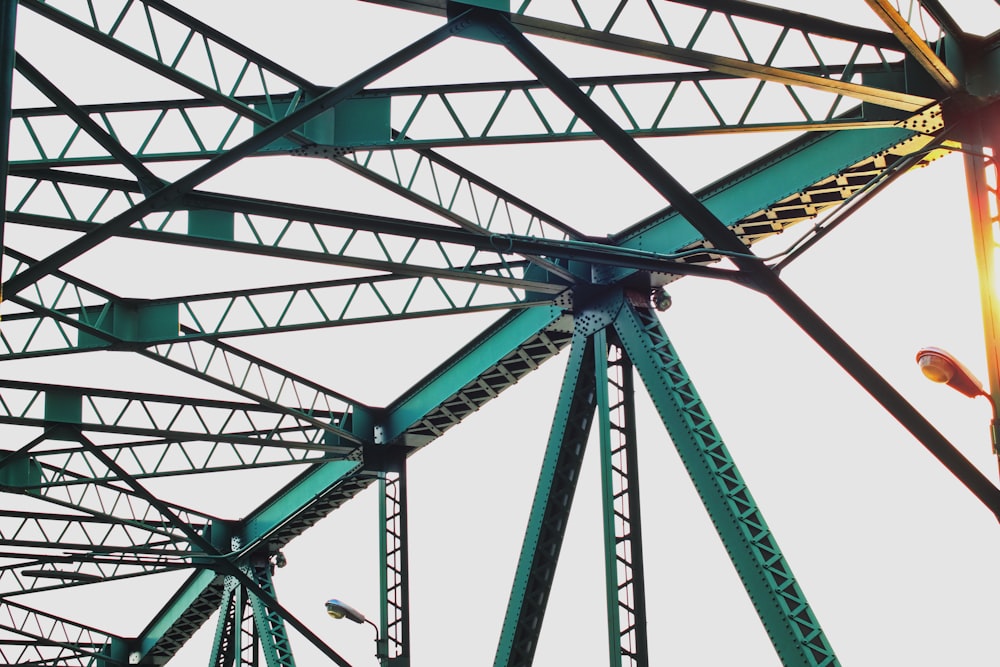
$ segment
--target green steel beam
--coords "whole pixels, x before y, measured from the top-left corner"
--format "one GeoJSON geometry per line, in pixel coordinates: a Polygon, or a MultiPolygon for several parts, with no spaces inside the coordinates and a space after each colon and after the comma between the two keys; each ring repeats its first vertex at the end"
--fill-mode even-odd
{"type": "Polygon", "coordinates": [[[381,423],[380,443],[421,446],[432,440],[508,387],[547,358],[555,355],[568,340],[568,334],[555,328],[564,317],[564,306],[538,306],[507,315],[387,407],[381,423]]]}
{"type": "MultiPolygon", "coordinates": [[[[281,546],[308,525],[307,520],[315,521],[315,514],[322,509],[320,505],[327,500],[341,504],[344,499],[337,495],[343,491],[342,487],[362,483],[366,486],[375,481],[375,474],[369,479],[364,479],[354,474],[364,468],[360,461],[331,461],[313,465],[312,469],[302,474],[241,521],[234,532],[242,538],[242,549],[250,550],[267,541],[281,546]]],[[[359,490],[350,488],[351,495],[359,490]]]]}
{"type": "MultiPolygon", "coordinates": [[[[265,89],[251,92],[266,95],[268,116],[248,107],[237,99],[238,89],[223,90],[216,72],[180,71],[168,62],[158,48],[149,48],[158,42],[151,24],[149,40],[139,40],[136,45],[121,43],[111,34],[102,32],[94,14],[82,12],[82,17],[74,17],[34,0],[23,0],[29,7],[63,26],[232,111],[240,117],[249,119],[262,128],[275,119],[283,120],[300,113],[303,102],[334,92],[314,85],[184,13],[156,0],[148,0],[144,3],[163,13],[189,38],[183,43],[202,41],[209,60],[214,44],[243,64],[237,83],[243,84],[256,77],[244,77],[246,71],[256,69],[265,89]],[[271,95],[296,91],[298,106],[289,104],[274,106],[271,95]],[[268,77],[287,83],[282,90],[267,89],[268,77]]],[[[545,236],[582,235],[502,189],[428,149],[416,151],[397,151],[389,161],[372,160],[372,156],[329,157],[347,168],[464,226],[490,231],[491,223],[509,222],[514,230],[529,233],[542,231],[545,236]],[[418,175],[433,173],[433,186],[424,193],[418,175]],[[454,183],[455,189],[450,200],[442,200],[442,183],[454,183]],[[469,194],[458,197],[459,187],[469,194]],[[484,221],[483,211],[491,212],[484,221]]],[[[309,118],[304,114],[298,124],[288,122],[285,137],[301,147],[316,143],[297,131],[309,118]]],[[[142,5],[131,1],[123,2],[122,17],[142,5]]],[[[329,107],[348,99],[361,90],[358,86],[350,94],[337,97],[329,107]]],[[[273,143],[267,140],[257,147],[262,148],[273,143]]],[[[175,57],[179,62],[186,46],[175,57]]],[[[268,137],[279,137],[268,128],[268,137]]],[[[352,81],[336,88],[339,92],[352,81]]]]}
{"type": "Polygon", "coordinates": [[[599,423],[605,554],[605,571],[610,660],[611,667],[649,667],[649,662],[646,606],[635,416],[633,368],[620,346],[609,344],[607,328],[594,334],[597,401],[599,423]]]}
{"type": "Polygon", "coordinates": [[[532,663],[574,495],[596,405],[593,337],[578,331],[574,337],[531,510],[493,667],[524,667],[532,663]]]}
{"type": "MultiPolygon", "coordinates": [[[[830,67],[831,63],[824,62],[819,49],[823,40],[813,40],[823,37],[854,41],[854,58],[867,48],[903,51],[903,47],[893,38],[877,31],[866,31],[830,21],[821,23],[816,18],[803,25],[800,14],[770,8],[762,10],[750,3],[732,2],[721,3],[686,3],[704,8],[703,26],[709,15],[718,12],[729,15],[749,14],[750,19],[760,11],[768,11],[773,19],[786,26],[774,43],[768,42],[768,62],[754,62],[745,46],[746,58],[742,59],[696,49],[701,32],[697,30],[684,46],[677,46],[671,34],[670,6],[646,3],[647,21],[661,30],[662,40],[657,41],[629,36],[615,30],[616,11],[607,25],[592,24],[585,11],[577,5],[576,25],[530,15],[531,10],[540,3],[523,3],[518,11],[509,15],[510,21],[520,32],[659,59],[727,75],[757,79],[790,86],[800,86],[912,113],[918,111],[934,101],[926,96],[851,82],[854,60],[839,70],[830,67]],[[770,62],[782,56],[784,48],[793,41],[785,39],[792,28],[807,39],[821,66],[827,67],[827,76],[813,75],[795,69],[772,66],[770,62]]],[[[439,1],[415,2],[389,0],[382,3],[438,13],[448,5],[439,1]]],[[[742,33],[731,23],[735,39],[744,44],[752,42],[752,31],[742,33]]],[[[881,59],[889,59],[880,53],[881,59]]]]}
{"type": "MultiPolygon", "coordinates": [[[[311,449],[329,449],[323,445],[321,430],[312,421],[303,418],[296,420],[288,414],[256,404],[98,389],[64,385],[0,380],[3,397],[0,401],[0,422],[43,428],[56,424],[71,424],[85,431],[156,437],[176,437],[183,440],[204,440],[251,444],[259,444],[269,439],[274,446],[300,447],[311,449]],[[242,435],[253,431],[263,431],[262,437],[242,435]]],[[[342,414],[315,411],[313,419],[328,423],[343,418],[342,414]]]]}
{"type": "MultiPolygon", "coordinates": [[[[261,583],[259,578],[250,575],[236,561],[232,553],[247,554],[243,559],[269,558],[271,551],[260,551],[256,531],[261,531],[265,522],[273,522],[264,531],[272,537],[283,529],[287,530],[291,516],[302,517],[304,503],[301,498],[303,491],[313,491],[310,499],[315,505],[317,497],[329,491],[332,485],[343,481],[344,476],[357,469],[359,465],[353,462],[335,462],[343,464],[331,473],[328,466],[336,464],[320,465],[319,472],[326,472],[325,485],[322,491],[317,491],[317,487],[307,488],[303,481],[311,478],[309,474],[301,476],[276,495],[277,501],[265,503],[255,515],[244,521],[231,538],[231,544],[221,548],[212,539],[190,524],[183,513],[177,512],[142,486],[80,434],[78,438],[103,464],[115,469],[137,496],[143,498],[175,527],[188,536],[192,543],[210,557],[216,557],[213,563],[218,570],[235,577],[251,596],[267,607],[267,620],[272,632],[277,632],[277,626],[287,622],[331,660],[344,667],[350,667],[348,663],[301,622],[278,603],[268,582],[261,583]],[[279,615],[284,622],[278,623],[273,614],[279,615]],[[298,503],[289,508],[288,502],[298,503]]],[[[280,648],[274,646],[275,657],[288,655],[287,642],[280,648]]],[[[312,472],[318,471],[315,465],[312,472]]]]}
{"type": "MultiPolygon", "coordinates": [[[[913,139],[913,134],[904,128],[863,133],[839,132],[809,136],[785,146],[695,193],[706,208],[747,244],[782,231],[792,225],[812,218],[846,201],[895,170],[921,154],[923,142],[913,139]]],[[[681,248],[711,248],[703,234],[691,225],[675,205],[615,235],[615,241],[623,247],[640,248],[658,248],[665,252],[681,248]]],[[[623,279],[628,270],[609,271],[608,280],[623,279]]]]}
{"type": "MultiPolygon", "coordinates": [[[[263,147],[287,134],[316,116],[353,96],[367,85],[388,73],[461,30],[464,20],[460,18],[446,24],[357,75],[337,88],[322,94],[287,116],[270,124],[255,135],[168,185],[147,196],[143,201],[51,254],[38,265],[27,269],[9,279],[3,289],[8,296],[15,294],[115,235],[118,230],[129,226],[174,198],[185,193],[263,147]]],[[[29,6],[34,6],[34,0],[30,0],[29,6]]]]}
{"type": "MultiPolygon", "coordinates": [[[[638,138],[682,136],[739,132],[779,132],[877,128],[894,125],[899,119],[890,114],[864,114],[861,107],[850,108],[850,100],[831,94],[824,100],[806,99],[800,88],[760,83],[750,95],[733,84],[744,81],[736,76],[710,72],[687,73],[573,78],[576,84],[609,112],[622,117],[626,131],[638,138]],[[763,96],[769,97],[771,106],[763,112],[754,105],[763,96]],[[733,108],[732,99],[742,100],[742,106],[733,108]]],[[[593,132],[561,106],[553,105],[543,86],[531,80],[493,83],[367,90],[343,104],[378,103],[403,116],[401,130],[358,138],[346,132],[321,134],[318,129],[307,135],[314,143],[306,147],[290,142],[267,145],[256,155],[303,155],[332,158],[361,151],[409,148],[441,148],[593,140],[593,132]],[[522,117],[517,111],[527,106],[535,116],[522,117]],[[476,113],[467,110],[475,104],[476,113]]],[[[61,149],[46,131],[46,123],[55,124],[68,100],[55,107],[16,110],[12,117],[19,135],[34,138],[11,157],[12,166],[61,168],[125,163],[134,172],[147,170],[146,163],[211,159],[224,152],[226,144],[247,138],[257,126],[249,119],[234,112],[229,131],[215,139],[215,128],[199,128],[196,113],[228,111],[224,106],[208,106],[205,100],[191,99],[149,103],[72,106],[65,116],[82,128],[63,140],[61,149]],[[177,133],[174,121],[181,121],[194,147],[186,151],[165,151],[158,147],[177,133]],[[128,153],[111,137],[144,122],[144,139],[128,153]],[[80,139],[87,134],[107,137],[114,147],[91,146],[80,139]],[[106,131],[88,116],[93,115],[111,130],[106,131]]],[[[906,85],[901,64],[857,65],[857,75],[876,74],[882,85],[898,89],[906,85]]],[[[249,107],[258,107],[265,102],[252,96],[238,100],[249,107]]],[[[295,94],[284,94],[273,101],[291,105],[295,94]]],[[[795,69],[808,72],[819,68],[806,65],[795,69]]],[[[52,98],[59,93],[37,86],[52,98]]]]}
{"type": "Polygon", "coordinates": [[[409,544],[406,458],[404,452],[400,452],[379,477],[379,503],[381,572],[380,577],[381,599],[380,627],[378,653],[382,667],[409,667],[411,663],[409,584],[409,544]]]}
{"type": "Polygon", "coordinates": [[[689,192],[653,158],[574,86],[547,58],[506,20],[496,15],[482,12],[476,16],[528,69],[532,71],[583,118],[608,144],[611,148],[641,175],[643,179],[669,201],[718,249],[727,252],[737,267],[746,272],[772,300],[906,428],[996,516],[1000,518],[1000,489],[977,468],[865,360],[747,248],[738,236],[729,229],[695,196],[689,192]]]}
{"type": "MultiPolygon", "coordinates": [[[[333,461],[315,464],[307,471],[300,475],[244,519],[229,528],[230,535],[239,539],[241,553],[251,553],[264,549],[265,553],[282,546],[368,486],[377,481],[378,473],[365,471],[360,462],[333,461]]],[[[165,660],[172,656],[217,608],[221,600],[224,577],[211,572],[203,572],[194,574],[139,636],[136,642],[144,655],[165,660]]]]}
{"type": "Polygon", "coordinates": [[[112,136],[95,122],[85,111],[75,104],[38,70],[21,56],[16,55],[15,68],[26,80],[47,97],[93,140],[100,146],[105,149],[115,162],[124,166],[134,175],[144,192],[153,192],[163,187],[164,182],[156,176],[136,157],[129,152],[112,136]]]}
{"type": "Polygon", "coordinates": [[[167,661],[172,657],[218,608],[223,599],[225,576],[210,570],[194,571],[175,593],[154,616],[147,626],[138,634],[133,648],[144,659],[167,661]]]}
{"type": "Polygon", "coordinates": [[[637,369],[746,589],[783,665],[830,666],[839,664],[833,651],[731,456],[655,314],[650,309],[638,309],[624,302],[614,323],[615,330],[628,356],[637,369]]]}
{"type": "Polygon", "coordinates": [[[6,665],[93,665],[97,667],[110,667],[128,664],[124,650],[125,640],[121,637],[4,599],[0,601],[0,631],[9,636],[18,637],[0,643],[0,659],[6,665]]]}
{"type": "MultiPolygon", "coordinates": [[[[247,592],[253,615],[253,624],[257,640],[264,655],[267,667],[296,667],[283,616],[272,609],[268,602],[252,592],[247,592]]],[[[256,583],[268,593],[272,599],[276,597],[269,564],[266,560],[263,564],[254,562],[245,568],[248,577],[252,577],[256,583]]]]}
{"type": "Polygon", "coordinates": [[[213,643],[208,664],[212,667],[232,667],[234,663],[234,656],[239,655],[240,631],[240,624],[238,618],[242,611],[244,605],[242,599],[243,590],[238,584],[234,576],[226,576],[221,602],[219,606],[213,643]]]}

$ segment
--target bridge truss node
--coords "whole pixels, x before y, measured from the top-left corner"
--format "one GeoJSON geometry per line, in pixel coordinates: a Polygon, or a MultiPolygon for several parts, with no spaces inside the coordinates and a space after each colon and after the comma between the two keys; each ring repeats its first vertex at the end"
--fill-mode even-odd
{"type": "MultiPolygon", "coordinates": [[[[910,570],[879,551],[895,540],[947,560],[911,587],[965,607],[985,606],[998,581],[970,545],[996,545],[994,518],[1000,516],[995,453],[959,446],[934,425],[928,401],[907,398],[867,334],[909,343],[900,323],[929,302],[898,284],[906,259],[922,258],[910,285],[967,269],[937,266],[937,254],[968,241],[980,287],[990,402],[1000,404],[995,267],[997,240],[996,32],[954,14],[958,3],[875,0],[809,11],[735,0],[606,3],[409,0],[272,5],[121,0],[22,0],[0,4],[5,219],[0,228],[0,355],[8,371],[0,375],[0,663],[15,665],[162,665],[172,661],[271,667],[318,663],[419,667],[444,657],[503,667],[567,660],[627,667],[768,655],[785,665],[826,667],[866,659],[912,663],[945,650],[911,625],[904,642],[893,619],[923,608],[954,658],[991,619],[963,612],[961,629],[897,588],[910,570]],[[868,218],[855,248],[822,255],[843,223],[908,181],[927,184],[927,201],[868,218]],[[834,284],[859,305],[844,335],[791,287],[812,260],[822,266],[808,293],[834,284]],[[940,219],[933,170],[963,158],[973,225],[940,219]],[[367,630],[329,624],[321,604],[335,596],[364,611],[367,630]],[[693,380],[704,373],[706,394],[727,397],[717,422],[693,380]],[[876,263],[891,288],[855,281],[876,263]],[[836,364],[804,370],[817,348],[836,364]],[[694,347],[692,365],[682,363],[676,338],[694,347]],[[814,347],[788,343],[791,323],[814,347]],[[947,541],[970,546],[949,560],[947,541]],[[921,234],[935,247],[913,250],[921,234]]],[[[943,290],[942,312],[960,312],[959,293],[943,290]]]]}

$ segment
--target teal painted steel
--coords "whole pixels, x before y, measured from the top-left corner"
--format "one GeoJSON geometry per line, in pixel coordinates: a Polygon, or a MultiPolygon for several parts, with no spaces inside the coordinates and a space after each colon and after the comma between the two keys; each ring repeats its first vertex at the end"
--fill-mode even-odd
{"type": "Polygon", "coordinates": [[[610,663],[611,667],[649,667],[647,619],[639,483],[639,471],[635,417],[633,367],[620,346],[608,344],[609,330],[603,329],[594,335],[595,345],[602,482],[606,593],[609,637],[610,663]]]}
{"type": "Polygon", "coordinates": [[[405,455],[396,455],[398,460],[390,462],[389,470],[380,474],[379,483],[379,501],[381,573],[380,577],[381,599],[380,628],[377,653],[383,667],[409,667],[411,662],[410,641],[409,564],[408,504],[405,455]]]}
{"type": "Polygon", "coordinates": [[[384,426],[383,439],[385,443],[392,443],[403,437],[408,429],[425,417],[428,413],[499,363],[521,344],[553,324],[564,315],[561,307],[550,306],[537,306],[508,316],[495,326],[482,334],[450,361],[443,364],[437,372],[388,407],[383,422],[384,426]]]}
{"type": "MultiPolygon", "coordinates": [[[[80,351],[74,360],[100,358],[90,377],[102,381],[112,350],[182,372],[186,379],[241,397],[239,402],[14,380],[0,380],[0,424],[29,438],[0,453],[0,487],[56,511],[0,510],[4,551],[24,550],[18,564],[2,567],[0,660],[7,664],[164,664],[220,609],[212,664],[292,665],[285,623],[294,627],[334,664],[347,664],[276,601],[265,558],[378,480],[382,499],[383,664],[409,665],[405,477],[384,467],[383,446],[402,456],[427,445],[574,342],[497,654],[497,665],[532,662],[595,400],[602,418],[611,664],[646,664],[640,530],[629,360],[611,359],[622,383],[606,376],[610,313],[625,302],[644,303],[647,288],[689,274],[761,286],[826,345],[829,337],[743,248],[835,206],[895,169],[910,166],[962,116],[982,113],[997,90],[991,41],[966,38],[936,0],[921,3],[956,41],[943,43],[949,68],[961,52],[967,89],[949,98],[903,58],[908,49],[949,80],[919,40],[739,0],[688,0],[682,3],[577,3],[558,21],[541,2],[385,0],[379,3],[453,18],[453,22],[346,82],[313,82],[162,0],[61,3],[6,2],[0,17],[0,132],[11,153],[2,187],[13,194],[0,236],[13,225],[74,242],[53,242],[40,261],[4,247],[5,306],[0,359],[21,363],[80,351]],[[511,311],[426,377],[383,408],[363,404],[223,339],[495,309],[511,311]],[[465,150],[602,140],[678,206],[591,235],[499,185],[499,160],[481,174],[464,165],[465,150]],[[138,295],[131,284],[117,294],[61,270],[106,242],[127,241],[162,247],[320,264],[351,276],[201,293],[138,295]],[[195,191],[206,180],[264,153],[281,160],[309,157],[331,169],[343,169],[450,226],[195,191]],[[40,68],[12,51],[17,5],[32,19],[160,79],[171,89],[153,101],[128,97],[78,105],[55,60],[40,68]],[[181,570],[194,570],[136,638],[120,638],[11,601],[38,593],[181,570]],[[791,129],[814,131],[692,195],[634,148],[637,138],[791,129]],[[380,77],[454,35],[506,44],[544,75],[533,81],[480,82],[489,58],[469,82],[375,88],[380,77]],[[223,520],[186,502],[166,502],[142,481],[297,465],[267,501],[238,520],[223,520]],[[533,59],[532,45],[555,40],[698,71],[572,78],[533,59]],[[12,68],[48,107],[12,109],[9,97],[12,68]],[[685,92],[701,105],[697,118],[673,122],[685,92]],[[738,256],[739,272],[708,267],[721,249],[738,256]],[[682,8],[698,27],[687,36],[671,13],[682,8]],[[713,21],[730,32],[734,50],[713,41],[713,21]],[[754,92],[730,109],[727,97],[749,81],[754,92]],[[772,116],[764,94],[777,92],[789,105],[772,116]],[[631,98],[637,92],[654,99],[652,114],[631,98]],[[809,44],[810,60],[803,67],[794,44],[809,44]],[[778,35],[762,51],[757,32],[778,35]],[[430,288],[439,305],[420,301],[430,288]]],[[[837,664],[771,535],[654,317],[627,304],[615,325],[683,454],[785,664],[837,664]]],[[[308,350],[324,363],[344,350],[308,350]]],[[[981,484],[978,493],[991,504],[993,485],[981,484]]],[[[918,418],[895,409],[909,426],[918,418]]]]}
{"type": "Polygon", "coordinates": [[[5,286],[8,297],[20,291],[111,237],[117,229],[129,226],[160,205],[167,203],[173,198],[188,191],[242,159],[251,155],[277,138],[292,132],[307,121],[350,97],[367,84],[443,41],[455,31],[455,26],[450,24],[440,28],[334,89],[326,92],[282,119],[274,122],[265,129],[221,155],[154,193],[128,211],[116,216],[89,234],[65,246],[48,257],[43,264],[27,269],[9,279],[5,286]]]}
{"type": "MultiPolygon", "coordinates": [[[[528,80],[472,85],[371,89],[297,128],[299,135],[311,141],[308,147],[285,137],[259,150],[261,156],[308,154],[312,157],[337,158],[357,151],[486,146],[594,140],[594,132],[575,119],[567,125],[561,114],[544,103],[548,91],[540,82],[528,80]],[[406,110],[396,131],[389,126],[391,106],[406,110]],[[467,113],[470,100],[493,110],[486,116],[467,113]],[[517,109],[531,107],[533,114],[524,118],[517,109]],[[426,128],[419,137],[409,133],[413,127],[426,128]]],[[[888,128],[897,124],[905,115],[892,110],[862,113],[862,107],[833,102],[825,115],[812,117],[790,87],[787,107],[778,105],[769,114],[755,106],[756,98],[748,99],[740,112],[720,112],[743,79],[715,72],[574,78],[574,82],[608,112],[626,117],[625,131],[637,138],[689,136],[741,131],[777,132],[888,128]],[[628,101],[638,96],[659,98],[657,114],[651,115],[628,101]],[[676,110],[688,94],[700,99],[702,108],[676,110]],[[680,127],[666,120],[681,113],[698,115],[680,127]]],[[[191,115],[207,109],[201,100],[172,100],[156,104],[81,106],[78,112],[99,115],[105,124],[125,131],[137,123],[145,126],[143,148],[137,157],[146,164],[170,160],[208,160],[224,152],[225,144],[213,140],[212,126],[200,126],[191,115]],[[180,116],[199,150],[167,152],[161,147],[176,128],[163,121],[180,116]]],[[[83,149],[75,133],[59,151],[41,151],[41,145],[22,146],[10,160],[15,167],[79,167],[119,162],[116,150],[83,149]]],[[[241,97],[238,101],[261,116],[281,118],[303,100],[293,93],[262,100],[241,97]]],[[[855,69],[885,89],[906,89],[903,68],[859,64],[855,69]]],[[[35,135],[46,136],[46,125],[60,115],[44,108],[17,113],[13,118],[35,135]]],[[[220,105],[208,108],[214,113],[232,115],[228,141],[267,127],[262,120],[253,121],[220,105]]],[[[72,121],[82,125],[86,121],[70,115],[72,121]]]]}
{"type": "MultiPolygon", "coordinates": [[[[760,161],[760,169],[753,165],[698,192],[698,197],[712,213],[728,226],[734,225],[763,210],[867,159],[873,154],[892,148],[912,135],[907,130],[887,129],[860,133],[843,131],[827,134],[812,135],[779,151],[778,160],[769,155],[760,161]]],[[[634,230],[628,230],[618,235],[618,242],[625,247],[650,250],[674,251],[703,241],[703,235],[690,225],[677,208],[671,208],[655,219],[634,230]]],[[[626,272],[618,272],[612,279],[620,279],[626,272]]]]}
{"type": "Polygon", "coordinates": [[[20,645],[13,641],[0,643],[0,657],[7,665],[30,664],[80,664],[107,667],[125,664],[122,649],[125,640],[85,624],[74,623],[63,617],[46,614],[9,600],[2,600],[0,604],[0,630],[10,637],[22,637],[25,643],[20,645]]]}
{"type": "Polygon", "coordinates": [[[352,473],[361,469],[361,462],[352,460],[326,462],[319,464],[312,470],[300,477],[242,521],[240,533],[245,546],[260,542],[270,535],[277,532],[290,523],[315,499],[329,493],[338,485],[349,479],[352,473]]]}
{"type": "Polygon", "coordinates": [[[226,577],[225,587],[219,608],[212,648],[209,657],[209,665],[213,667],[228,667],[234,663],[234,655],[240,654],[239,645],[241,638],[237,616],[243,609],[242,591],[234,577],[226,577]]]}
{"type": "MultiPolygon", "coordinates": [[[[264,600],[251,592],[248,597],[252,611],[255,634],[265,658],[267,667],[294,667],[295,663],[283,617],[264,600]]],[[[244,570],[262,588],[274,599],[275,593],[269,564],[266,560],[263,564],[252,564],[244,570]]],[[[251,664],[259,664],[256,660],[251,664]]]]}
{"type": "Polygon", "coordinates": [[[554,576],[587,442],[590,426],[596,409],[594,351],[593,337],[577,333],[574,337],[542,465],[494,662],[495,667],[522,667],[532,663],[554,576]]]}
{"type": "Polygon", "coordinates": [[[730,454],[661,325],[652,311],[625,305],[615,322],[615,329],[629,357],[634,363],[711,518],[783,664],[816,667],[827,667],[840,664],[730,454]]]}
{"type": "Polygon", "coordinates": [[[148,625],[139,633],[134,642],[135,650],[143,659],[147,656],[169,659],[208,618],[218,607],[223,597],[225,577],[210,570],[200,570],[195,572],[180,586],[172,597],[162,607],[148,625]]]}

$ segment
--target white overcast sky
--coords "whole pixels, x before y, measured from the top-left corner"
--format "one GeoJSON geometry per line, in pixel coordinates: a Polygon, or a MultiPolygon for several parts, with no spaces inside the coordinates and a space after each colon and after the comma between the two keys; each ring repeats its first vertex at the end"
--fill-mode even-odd
{"type": "MultiPolygon", "coordinates": [[[[675,305],[661,317],[843,665],[987,665],[996,663],[997,521],[974,497],[764,297],[733,285],[687,277],[670,287],[675,305]]],[[[923,380],[913,360],[917,348],[933,344],[951,350],[985,381],[982,329],[961,155],[951,155],[901,179],[785,271],[783,277],[976,465],[996,481],[996,459],[989,453],[989,406],[923,380]]],[[[491,665],[566,356],[565,352],[410,460],[412,665],[491,665]]],[[[777,665],[778,661],[649,400],[639,393],[639,434],[651,665],[777,665]]],[[[440,22],[431,17],[346,2],[317,10],[316,3],[177,3],[314,82],[334,85],[440,22]]],[[[377,511],[374,487],[288,545],[288,566],[274,575],[278,598],[355,666],[375,665],[370,628],[327,619],[322,602],[340,597],[377,619],[379,597],[377,511]]],[[[286,360],[289,365],[363,401],[384,404],[495,318],[489,314],[379,326],[378,331],[344,329],[291,336],[295,349],[312,351],[286,360]]],[[[538,665],[605,663],[607,650],[597,445],[592,438],[536,658],[538,665]]],[[[525,158],[469,156],[470,163],[508,176],[514,192],[580,226],[614,233],[664,204],[620,167],[586,168],[594,147],[578,144],[559,176],[547,182],[523,168],[525,158]]],[[[657,143],[671,169],[690,187],[700,186],[757,154],[762,148],[729,137],[705,139],[697,154],[657,143]]],[[[101,614],[122,619],[112,632],[138,631],[179,579],[164,577],[108,587],[101,614]]],[[[288,178],[288,197],[301,196],[338,208],[365,206],[315,181],[288,178]]],[[[211,500],[235,518],[253,507],[254,483],[249,475],[211,500]]],[[[835,3],[784,3],[805,12],[820,4],[836,18],[877,25],[863,1],[835,3]]],[[[459,67],[441,58],[444,80],[489,78],[493,64],[473,59],[459,67]]],[[[996,3],[961,0],[962,20],[1000,28],[996,3]]],[[[178,665],[205,661],[215,628],[212,621],[175,659],[178,665]]],[[[73,94],[77,101],[97,101],[123,82],[90,79],[73,94]]],[[[320,664],[317,651],[292,632],[298,665],[320,664]]],[[[88,601],[85,587],[66,595],[69,605],[88,601]]],[[[789,242],[779,237],[758,250],[765,255],[789,242]]],[[[21,9],[22,26],[36,20],[21,9]]],[[[503,65],[497,77],[519,69],[503,65]]]]}

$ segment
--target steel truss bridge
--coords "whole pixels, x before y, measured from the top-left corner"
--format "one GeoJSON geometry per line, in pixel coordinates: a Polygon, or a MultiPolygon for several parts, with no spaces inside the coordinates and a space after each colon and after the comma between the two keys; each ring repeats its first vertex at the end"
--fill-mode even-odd
{"type": "MultiPolygon", "coordinates": [[[[534,659],[588,441],[593,433],[602,479],[607,628],[610,665],[646,665],[658,629],[647,622],[647,591],[636,452],[636,388],[644,386],[782,664],[835,666],[838,656],[660,321],[675,280],[726,280],[770,299],[891,414],[991,513],[1000,518],[1000,490],[781,279],[780,271],[896,178],[949,152],[965,153],[980,274],[991,284],[998,210],[994,98],[1000,90],[996,39],[963,31],[944,0],[858,2],[879,27],[867,27],[745,0],[579,2],[567,0],[385,0],[332,3],[385,21],[384,25],[331,23],[327,44],[296,44],[296,32],[276,28],[267,43],[240,39],[239,23],[267,23],[271,16],[234,16],[231,25],[212,25],[163,0],[21,0],[0,5],[6,161],[0,338],[0,418],[5,434],[0,463],[0,663],[21,665],[158,665],[168,663],[197,631],[212,633],[208,665],[294,665],[293,642],[348,666],[332,639],[285,608],[273,577],[287,544],[365,490],[378,496],[381,561],[378,660],[392,667],[411,665],[409,542],[406,462],[557,354],[566,358],[561,390],[543,410],[552,420],[496,649],[494,666],[529,665],[534,659]],[[484,317],[497,318],[420,379],[400,385],[392,368],[373,369],[393,397],[375,406],[351,397],[350,380],[324,370],[350,352],[296,344],[305,331],[371,330],[418,318],[484,317]],[[510,183],[531,183],[518,151],[599,146],[591,170],[626,168],[661,200],[657,211],[636,219],[588,224],[555,217],[510,183]],[[748,134],[784,141],[695,191],[684,186],[650,147],[658,140],[748,134]],[[99,602],[117,582],[162,580],[169,590],[127,603],[143,629],[123,631],[66,611],[59,601],[81,593],[99,602]],[[263,471],[240,510],[214,510],[213,494],[247,471],[263,471]],[[336,81],[281,65],[292,48],[316,48],[336,81]],[[780,256],[763,258],[752,247],[802,222],[809,229],[780,256]],[[364,33],[383,50],[337,53],[338,45],[364,33]],[[71,366],[83,380],[44,383],[47,371],[71,366]],[[329,186],[335,174],[347,175],[363,195],[329,186]],[[443,51],[452,67],[418,65],[443,51]],[[273,185],[300,185],[282,199],[273,185]],[[407,37],[388,45],[381,31],[407,37]]],[[[995,303],[983,289],[990,390],[998,398],[995,303]]],[[[560,187],[560,175],[540,166],[533,178],[560,187]]],[[[423,341],[406,340],[418,359],[423,341]]]]}

